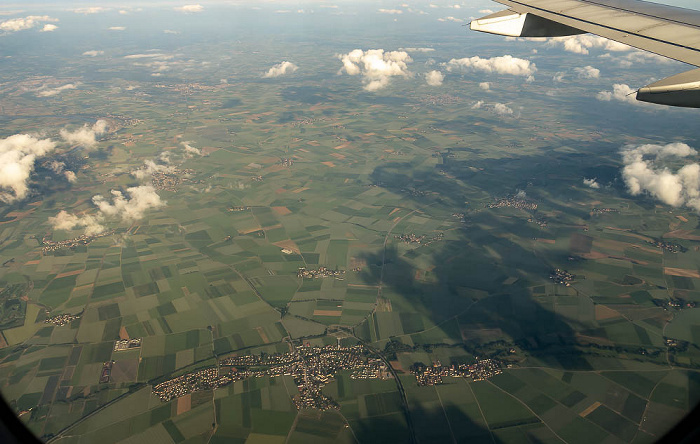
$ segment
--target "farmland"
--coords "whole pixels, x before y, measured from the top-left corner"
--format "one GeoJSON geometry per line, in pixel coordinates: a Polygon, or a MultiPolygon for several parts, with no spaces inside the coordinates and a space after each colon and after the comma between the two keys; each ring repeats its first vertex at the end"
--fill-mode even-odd
{"type": "MultiPolygon", "coordinates": [[[[126,442],[464,442],[649,442],[661,436],[700,401],[700,242],[699,217],[692,209],[662,205],[648,196],[631,196],[619,179],[619,147],[650,142],[631,133],[635,125],[647,125],[660,138],[677,134],[648,114],[633,122],[622,115],[578,119],[579,105],[557,96],[563,107],[521,117],[496,115],[471,103],[484,92],[476,77],[454,74],[441,93],[408,77],[377,93],[364,91],[357,77],[337,74],[343,38],[309,42],[290,33],[298,66],[318,66],[318,72],[268,79],[259,73],[281,50],[275,40],[221,33],[235,49],[210,40],[172,41],[178,34],[153,37],[163,53],[130,39],[123,48],[104,36],[98,38],[117,55],[96,62],[61,51],[50,63],[64,67],[60,76],[31,60],[23,67],[8,59],[0,77],[9,95],[2,100],[2,136],[40,129],[48,134],[104,119],[110,128],[89,151],[69,146],[60,161],[77,166],[77,183],[52,177],[49,166],[37,165],[28,198],[0,208],[0,392],[24,423],[45,441],[68,444],[126,442]],[[298,387],[291,373],[251,377],[158,398],[152,388],[185,375],[216,373],[224,361],[247,356],[280,357],[295,347],[359,346],[391,373],[376,379],[356,379],[346,367],[335,372],[318,389],[338,405],[331,409],[297,408],[298,387]],[[446,376],[440,384],[418,385],[410,367],[470,365],[487,358],[499,363],[501,372],[482,380],[446,376]],[[160,202],[131,217],[102,213],[98,198],[151,185],[160,202]],[[20,69],[32,69],[48,83],[77,78],[78,87],[47,98],[26,92],[34,80],[13,77],[20,69]],[[107,234],[82,238],[84,226],[63,227],[50,222],[61,212],[98,219],[107,234]],[[593,189],[581,180],[593,176],[605,186],[593,189]],[[147,73],[152,58],[168,68],[147,73]]],[[[502,94],[534,106],[544,101],[543,95],[502,77],[502,94]]],[[[462,54],[463,44],[452,32],[439,31],[434,42],[441,54],[462,54]]],[[[437,54],[413,51],[414,64],[433,67],[437,54]]],[[[369,33],[356,43],[372,48],[378,36],[369,33]]]]}

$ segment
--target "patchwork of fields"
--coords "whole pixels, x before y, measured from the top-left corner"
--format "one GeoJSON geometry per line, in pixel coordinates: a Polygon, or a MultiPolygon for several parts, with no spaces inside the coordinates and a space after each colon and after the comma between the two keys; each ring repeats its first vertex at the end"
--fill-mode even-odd
{"type": "MultiPolygon", "coordinates": [[[[64,444],[127,442],[202,443],[507,442],[653,442],[700,401],[700,233],[697,213],[661,205],[644,196],[632,198],[617,180],[619,146],[643,140],[576,121],[551,109],[522,121],[467,107],[479,90],[478,82],[456,77],[448,93],[439,95],[424,85],[375,95],[360,90],[355,78],[335,76],[336,64],[311,79],[263,79],[251,76],[219,82],[225,72],[194,74],[187,57],[221,61],[221,71],[252,72],[271,51],[267,42],[263,53],[239,63],[219,56],[229,49],[195,42],[173,57],[188,68],[152,77],[109,59],[102,69],[129,79],[85,75],[83,88],[44,99],[22,93],[22,83],[8,83],[12,103],[31,114],[43,109],[42,128],[107,120],[111,129],[92,151],[80,152],[76,183],[36,178],[31,197],[12,206],[0,206],[0,303],[0,392],[28,427],[44,440],[64,444]],[[388,380],[356,380],[343,370],[322,389],[340,404],[339,410],[297,410],[291,400],[299,392],[291,376],[249,378],[215,390],[196,391],[164,403],[151,391],[154,384],[217,364],[231,355],[287,353],[293,340],[313,345],[364,344],[389,363],[394,372],[388,380]],[[49,223],[61,209],[78,216],[99,215],[93,196],[144,185],[154,185],[163,204],[130,219],[116,216],[102,220],[111,234],[47,252],[43,244],[79,238],[82,227],[65,230],[49,223]],[[408,370],[414,363],[450,365],[474,362],[478,357],[502,361],[504,372],[482,382],[446,377],[443,385],[419,386],[408,370]],[[566,284],[556,284],[549,276],[558,268],[573,276],[566,284]],[[116,351],[114,341],[140,338],[140,346],[116,351]],[[582,177],[595,177],[606,186],[595,190],[583,184],[582,177]],[[510,199],[529,205],[488,205],[510,199]],[[149,161],[158,167],[139,179],[149,161]],[[301,269],[318,274],[306,278],[301,269]]],[[[31,131],[30,114],[2,115],[19,130],[31,131]]],[[[301,44],[300,59],[318,63],[317,45],[301,44]]],[[[251,55],[259,42],[245,42],[236,50],[251,55]]],[[[426,54],[415,54],[415,60],[432,67],[426,54]]],[[[519,86],[505,84],[503,94],[515,94],[519,86]]],[[[445,48],[462,45],[446,38],[445,48]]]]}

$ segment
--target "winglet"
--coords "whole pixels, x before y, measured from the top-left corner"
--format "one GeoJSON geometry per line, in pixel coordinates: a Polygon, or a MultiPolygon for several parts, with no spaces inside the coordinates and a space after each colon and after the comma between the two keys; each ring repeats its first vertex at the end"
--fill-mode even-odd
{"type": "Polygon", "coordinates": [[[646,86],[642,88],[637,92],[636,99],[640,101],[659,104],[674,106],[696,108],[700,108],[700,69],[696,69],[669,77],[646,86]]]}
{"type": "Polygon", "coordinates": [[[473,21],[469,25],[471,30],[512,37],[555,37],[581,34],[586,32],[528,13],[521,13],[511,10],[504,10],[473,21]]]}

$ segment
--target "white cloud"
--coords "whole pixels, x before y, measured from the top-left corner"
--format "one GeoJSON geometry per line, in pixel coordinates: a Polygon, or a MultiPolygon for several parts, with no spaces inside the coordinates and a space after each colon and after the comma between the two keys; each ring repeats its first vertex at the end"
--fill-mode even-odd
{"type": "Polygon", "coordinates": [[[552,47],[563,47],[564,50],[579,54],[589,54],[589,50],[593,48],[597,48],[609,51],[617,52],[628,51],[632,49],[630,46],[601,37],[590,34],[583,34],[574,36],[558,37],[547,40],[546,45],[552,47]]]}
{"type": "Polygon", "coordinates": [[[596,178],[590,178],[592,179],[587,178],[583,178],[583,181],[584,185],[588,186],[591,188],[595,189],[599,189],[600,188],[600,184],[597,182],[596,178]]]}
{"type": "Polygon", "coordinates": [[[65,169],[66,165],[64,162],[60,161],[53,160],[47,165],[49,169],[50,169],[56,173],[59,174],[63,173],[65,169]]]}
{"type": "Polygon", "coordinates": [[[514,113],[512,109],[506,105],[502,103],[495,103],[493,106],[494,112],[499,115],[511,115],[514,113]]]}
{"type": "Polygon", "coordinates": [[[83,229],[85,235],[95,235],[105,231],[106,229],[95,216],[87,215],[80,217],[69,213],[62,209],[56,216],[49,217],[48,221],[54,230],[71,231],[77,229],[83,229]]]}
{"type": "Polygon", "coordinates": [[[670,64],[677,63],[676,61],[659,55],[644,51],[640,51],[636,50],[622,57],[618,55],[612,56],[610,53],[599,56],[600,58],[613,59],[622,67],[628,68],[643,63],[652,62],[658,64],[670,64]]]}
{"type": "Polygon", "coordinates": [[[638,146],[628,146],[622,149],[621,153],[624,166],[622,171],[622,175],[628,190],[632,195],[649,194],[664,203],[675,207],[684,206],[691,208],[700,213],[700,163],[688,163],[674,171],[670,167],[665,161],[670,159],[672,164],[677,165],[679,161],[698,155],[698,151],[683,143],[672,143],[665,145],[650,144],[638,146]]]}
{"type": "Polygon", "coordinates": [[[408,47],[406,48],[399,48],[400,51],[411,52],[415,52],[424,53],[436,51],[435,50],[434,48],[424,47],[408,47]]]}
{"type": "Polygon", "coordinates": [[[131,223],[143,218],[147,210],[163,207],[165,204],[152,186],[128,187],[126,194],[116,190],[111,190],[111,199],[106,198],[101,195],[97,195],[92,198],[92,202],[97,208],[97,214],[91,215],[77,216],[62,210],[55,216],[48,219],[54,230],[68,230],[83,229],[84,233],[88,235],[98,234],[106,230],[103,224],[110,219],[116,219],[126,223],[131,223]]]}
{"type": "Polygon", "coordinates": [[[382,8],[378,9],[379,14],[380,13],[389,14],[402,14],[403,12],[402,10],[394,9],[387,9],[382,8]]]}
{"type": "Polygon", "coordinates": [[[600,70],[591,66],[586,66],[584,67],[580,67],[574,68],[574,71],[579,79],[596,79],[600,77],[600,70]]]}
{"type": "Polygon", "coordinates": [[[39,31],[42,32],[51,32],[56,30],[59,27],[53,24],[45,24],[41,30],[39,31]]]}
{"type": "Polygon", "coordinates": [[[30,29],[39,26],[44,22],[58,22],[58,20],[49,16],[37,16],[33,15],[22,18],[16,18],[7,20],[0,22],[0,32],[7,33],[30,29]]]}
{"type": "Polygon", "coordinates": [[[108,30],[117,31],[123,31],[127,28],[123,26],[111,26],[113,27],[109,27],[108,30]]]}
{"type": "Polygon", "coordinates": [[[445,66],[448,71],[464,70],[479,71],[490,73],[506,74],[529,77],[533,75],[537,70],[536,65],[528,60],[513,57],[509,55],[498,57],[486,59],[477,56],[469,58],[455,59],[451,59],[445,66]]]}
{"type": "Polygon", "coordinates": [[[478,11],[481,14],[489,14],[489,15],[494,13],[494,11],[490,9],[482,9],[478,11]]]}
{"type": "Polygon", "coordinates": [[[434,70],[432,71],[431,71],[425,75],[426,81],[427,84],[431,86],[440,86],[442,85],[444,80],[444,76],[440,71],[434,70]]]}
{"type": "Polygon", "coordinates": [[[94,196],[92,200],[102,214],[107,217],[116,217],[120,219],[124,222],[132,222],[143,218],[145,212],[152,208],[159,208],[165,204],[152,186],[149,185],[145,186],[131,187],[126,190],[126,194],[116,190],[111,190],[111,200],[99,195],[94,196]]]}
{"type": "Polygon", "coordinates": [[[614,100],[619,101],[635,104],[640,104],[636,99],[635,94],[636,90],[634,90],[625,84],[613,84],[613,92],[607,91],[602,91],[597,94],[596,98],[601,101],[610,101],[614,100]]]}
{"type": "Polygon", "coordinates": [[[173,58],[173,57],[174,56],[161,53],[136,53],[138,54],[133,54],[125,56],[123,57],[126,59],[150,59],[148,58],[157,59],[161,59],[165,60],[173,58]]]}
{"type": "Polygon", "coordinates": [[[483,82],[479,83],[479,88],[485,91],[489,91],[491,86],[490,83],[491,82],[483,82]]]}
{"type": "Polygon", "coordinates": [[[344,65],[338,73],[344,72],[351,76],[360,75],[364,84],[364,89],[368,91],[376,91],[389,85],[391,77],[409,77],[411,74],[408,70],[407,64],[413,61],[406,51],[392,51],[386,52],[382,49],[377,49],[364,51],[360,49],[356,49],[347,54],[337,55],[344,65]]]}
{"type": "Polygon", "coordinates": [[[110,10],[110,8],[98,7],[85,7],[83,8],[79,8],[73,9],[73,12],[80,14],[86,14],[84,15],[106,12],[110,10]]]}
{"type": "Polygon", "coordinates": [[[483,109],[493,113],[500,116],[509,116],[514,114],[514,112],[508,105],[501,103],[487,103],[481,100],[479,100],[471,106],[471,109],[483,109]]]}
{"type": "Polygon", "coordinates": [[[177,7],[173,8],[177,11],[188,13],[195,13],[200,12],[204,9],[202,5],[196,4],[192,4],[190,5],[186,5],[179,7],[177,7]]]}
{"type": "Polygon", "coordinates": [[[556,82],[562,82],[566,76],[567,75],[563,72],[556,72],[554,76],[553,77],[553,81],[556,82]]]}
{"type": "Polygon", "coordinates": [[[266,72],[263,76],[263,78],[274,78],[293,73],[298,70],[298,66],[288,61],[284,61],[275,65],[266,72]]]}
{"type": "Polygon", "coordinates": [[[0,139],[0,201],[11,202],[22,199],[28,195],[28,182],[37,158],[41,158],[55,149],[55,143],[49,139],[38,139],[33,136],[25,134],[17,134],[4,139],[0,139]]]}
{"type": "Polygon", "coordinates": [[[176,63],[171,61],[175,57],[172,55],[161,53],[137,53],[124,56],[124,59],[131,60],[133,61],[134,66],[141,66],[150,69],[152,72],[151,76],[160,76],[162,72],[169,71],[171,68],[171,64],[176,63]]]}
{"type": "MultiPolygon", "coordinates": [[[[144,166],[132,172],[131,175],[140,180],[147,179],[151,177],[155,173],[170,173],[174,171],[174,168],[170,166],[156,163],[152,160],[147,160],[144,162],[144,166]]],[[[166,156],[166,159],[169,163],[169,160],[166,156]]]]}
{"type": "Polygon", "coordinates": [[[67,170],[63,172],[64,176],[69,182],[74,183],[77,181],[77,175],[72,171],[67,170]]]}
{"type": "Polygon", "coordinates": [[[96,137],[97,137],[105,133],[107,129],[107,122],[104,120],[98,120],[95,124],[90,127],[86,124],[78,130],[71,132],[64,128],[60,130],[60,136],[68,143],[72,145],[80,145],[86,148],[92,148],[97,144],[96,137]]]}
{"type": "Polygon", "coordinates": [[[96,57],[104,54],[104,51],[100,50],[88,50],[90,51],[85,51],[82,55],[90,57],[96,57]]]}
{"type": "Polygon", "coordinates": [[[449,17],[441,18],[436,19],[441,22],[448,22],[448,21],[460,23],[464,22],[464,20],[462,19],[456,18],[452,16],[447,16],[449,17]]]}
{"type": "Polygon", "coordinates": [[[179,34],[179,32],[174,30],[165,29],[163,32],[166,34],[179,34]]]}
{"type": "Polygon", "coordinates": [[[192,146],[189,143],[191,142],[183,142],[181,143],[185,149],[185,153],[186,157],[191,157],[194,155],[202,156],[202,154],[201,150],[197,148],[192,146]]]}
{"type": "Polygon", "coordinates": [[[66,90],[71,90],[77,88],[77,84],[67,84],[54,88],[50,88],[44,85],[35,92],[38,97],[50,97],[55,96],[66,90]]]}

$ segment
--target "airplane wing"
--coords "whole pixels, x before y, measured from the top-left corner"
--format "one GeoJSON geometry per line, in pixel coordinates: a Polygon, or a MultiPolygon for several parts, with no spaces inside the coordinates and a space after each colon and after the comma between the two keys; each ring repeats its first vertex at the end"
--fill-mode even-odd
{"type": "MultiPolygon", "coordinates": [[[[644,50],[700,67],[700,11],[686,9],[637,0],[494,0],[510,8],[471,22],[470,29],[494,34],[518,37],[557,37],[591,33],[644,50]]],[[[668,105],[700,108],[700,68],[656,82],[637,91],[637,100],[668,105]]]]}

